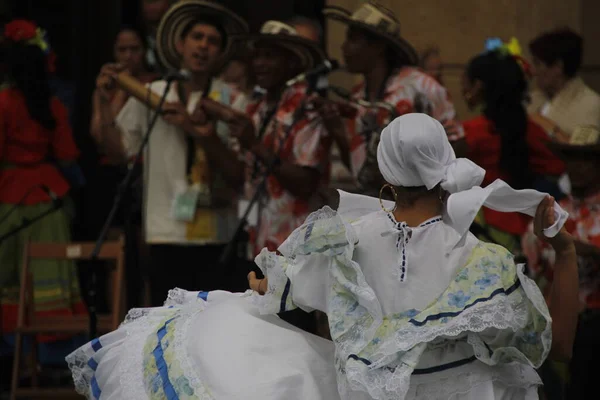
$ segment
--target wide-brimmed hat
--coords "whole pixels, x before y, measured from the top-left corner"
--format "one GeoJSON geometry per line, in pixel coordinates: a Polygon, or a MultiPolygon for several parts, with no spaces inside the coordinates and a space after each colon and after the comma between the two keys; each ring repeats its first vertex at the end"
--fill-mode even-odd
{"type": "Polygon", "coordinates": [[[245,20],[227,8],[215,1],[205,0],[180,0],[169,9],[162,18],[157,31],[156,44],[156,50],[161,62],[168,68],[177,70],[181,69],[181,57],[176,48],[176,43],[180,40],[183,30],[194,20],[205,18],[218,24],[226,36],[223,50],[219,58],[217,67],[225,64],[230,57],[243,49],[243,43],[239,41],[241,36],[248,34],[249,30],[248,25],[245,20]]]}
{"type": "Polygon", "coordinates": [[[326,18],[330,18],[339,21],[352,27],[356,27],[367,31],[379,37],[387,42],[395,51],[398,56],[398,64],[409,65],[418,65],[418,55],[414,47],[400,36],[400,23],[392,11],[374,2],[370,2],[364,4],[353,13],[340,7],[334,6],[327,7],[323,9],[323,13],[326,18]]]}
{"type": "Polygon", "coordinates": [[[563,158],[569,158],[581,156],[586,154],[600,156],[600,131],[597,126],[589,125],[584,125],[576,128],[573,132],[568,143],[553,141],[549,143],[549,147],[563,158]]]}
{"type": "Polygon", "coordinates": [[[298,58],[299,62],[298,66],[300,70],[305,70],[310,69],[323,61],[327,57],[324,51],[317,43],[298,35],[297,31],[291,26],[280,21],[270,20],[263,24],[258,34],[253,34],[248,36],[248,43],[250,47],[254,47],[258,43],[266,43],[286,49],[291,52],[298,58]]]}

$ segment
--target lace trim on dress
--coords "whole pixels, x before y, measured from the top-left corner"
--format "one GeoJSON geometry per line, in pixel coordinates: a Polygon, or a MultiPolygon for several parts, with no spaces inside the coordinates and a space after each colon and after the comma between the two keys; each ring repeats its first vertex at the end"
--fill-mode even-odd
{"type": "Polygon", "coordinates": [[[91,399],[97,398],[102,389],[95,380],[95,365],[101,362],[103,357],[109,352],[118,352],[122,353],[113,369],[120,379],[118,398],[139,399],[152,397],[143,373],[148,373],[144,360],[144,348],[151,338],[155,338],[159,329],[165,325],[165,321],[170,321],[169,326],[174,334],[172,341],[168,344],[171,358],[167,363],[169,368],[176,377],[177,390],[185,390],[187,394],[192,393],[194,397],[208,400],[213,399],[209,389],[196,373],[197,369],[187,350],[187,345],[192,339],[189,327],[195,316],[204,310],[205,301],[191,302],[183,301],[187,298],[197,298],[196,293],[177,289],[170,291],[167,303],[171,302],[171,308],[132,309],[119,329],[100,338],[99,342],[93,341],[77,350],[66,358],[72,373],[77,392],[91,399]],[[184,305],[176,305],[179,300],[184,305]],[[97,343],[101,343],[100,348],[97,343]]]}
{"type": "Polygon", "coordinates": [[[464,333],[478,360],[490,365],[504,364],[516,361],[527,366],[539,366],[549,353],[551,337],[550,316],[540,293],[522,272],[522,266],[516,267],[511,255],[500,247],[481,243],[474,248],[469,259],[443,294],[425,309],[404,315],[383,316],[379,302],[373,290],[368,286],[361,268],[352,258],[357,236],[352,226],[346,223],[330,208],[326,207],[308,217],[305,224],[296,230],[280,248],[281,256],[263,251],[256,262],[270,274],[278,270],[280,275],[268,275],[277,277],[279,288],[269,289],[274,298],[280,301],[289,277],[285,272],[293,267],[296,256],[318,253],[330,256],[333,260],[328,266],[332,283],[328,291],[327,306],[331,336],[336,346],[336,362],[340,395],[357,391],[367,392],[374,399],[403,399],[409,389],[411,376],[422,354],[430,343],[440,338],[455,338],[464,333]]]}

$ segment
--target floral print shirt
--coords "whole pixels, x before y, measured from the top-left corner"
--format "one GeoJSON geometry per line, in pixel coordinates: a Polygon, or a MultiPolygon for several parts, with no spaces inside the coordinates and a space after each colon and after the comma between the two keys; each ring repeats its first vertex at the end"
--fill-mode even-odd
{"type": "MultiPolygon", "coordinates": [[[[600,192],[579,200],[571,195],[560,201],[560,206],[569,213],[569,218],[564,226],[575,239],[592,246],[600,247],[600,192]]],[[[544,289],[548,290],[553,277],[553,267],[555,260],[555,255],[550,246],[538,240],[533,231],[533,224],[531,224],[527,233],[523,236],[522,243],[523,251],[527,258],[530,272],[544,289]]],[[[578,256],[578,261],[580,292],[580,299],[583,305],[590,309],[600,309],[600,259],[592,257],[578,256]]]]}
{"type": "MultiPolygon", "coordinates": [[[[329,166],[329,141],[321,119],[316,112],[305,112],[287,134],[294,117],[294,113],[306,98],[306,84],[298,84],[287,89],[281,96],[277,110],[270,120],[265,120],[270,113],[269,106],[264,98],[250,103],[247,108],[247,113],[253,119],[258,135],[265,122],[264,132],[261,137],[262,143],[278,155],[282,162],[292,163],[295,165],[319,170],[321,178],[320,184],[326,184],[329,166]]],[[[311,210],[312,199],[301,199],[286,190],[275,176],[271,175],[267,180],[266,193],[259,205],[258,225],[250,229],[251,241],[256,255],[264,246],[273,251],[287,238],[292,231],[302,224],[311,210]]],[[[247,177],[245,185],[245,192],[247,200],[251,198],[259,183],[266,167],[252,154],[248,153],[246,157],[247,168],[246,169],[247,177]]]]}
{"type": "MultiPolygon", "coordinates": [[[[454,141],[464,137],[462,126],[456,119],[455,109],[447,91],[435,79],[413,67],[404,67],[392,74],[386,83],[382,101],[392,106],[398,116],[415,112],[425,113],[440,121],[446,128],[449,140],[454,141]]],[[[360,107],[354,119],[348,121],[348,130],[351,137],[351,158],[353,175],[359,179],[359,183],[364,186],[369,183],[360,181],[372,181],[377,173],[368,169],[376,169],[376,148],[379,141],[379,131],[390,122],[390,113],[386,110],[360,107]],[[366,161],[367,170],[362,171],[365,176],[359,177],[366,161]]],[[[364,82],[353,88],[352,98],[356,100],[366,99],[366,86],[364,82]]]]}

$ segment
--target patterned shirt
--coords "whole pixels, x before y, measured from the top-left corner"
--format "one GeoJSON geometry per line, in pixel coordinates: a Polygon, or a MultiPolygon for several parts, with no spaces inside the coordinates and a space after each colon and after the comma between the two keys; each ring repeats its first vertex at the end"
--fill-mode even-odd
{"type": "MultiPolygon", "coordinates": [[[[593,246],[600,247],[600,192],[581,200],[570,196],[562,200],[560,204],[569,214],[569,218],[565,225],[568,232],[577,240],[593,246]]],[[[548,245],[538,240],[533,233],[533,225],[529,225],[529,232],[524,235],[522,243],[524,253],[527,257],[529,269],[538,280],[552,282],[555,253],[548,245]]],[[[600,308],[600,259],[591,257],[578,256],[578,261],[580,292],[580,300],[589,308],[595,309],[600,308]]]]}
{"type": "MultiPolygon", "coordinates": [[[[455,119],[456,113],[453,105],[445,88],[434,79],[415,68],[405,67],[393,73],[387,81],[382,101],[393,106],[397,115],[401,115],[414,112],[420,112],[425,113],[440,121],[446,128],[449,140],[453,141],[465,137],[461,124],[455,119]]],[[[351,137],[351,154],[353,175],[357,178],[366,161],[376,167],[376,147],[378,143],[379,132],[389,121],[389,111],[361,108],[358,112],[354,120],[349,121],[349,130],[351,137]]],[[[353,89],[353,100],[366,99],[366,86],[364,82],[353,89]]]]}
{"type": "MultiPolygon", "coordinates": [[[[306,85],[299,84],[286,90],[282,95],[276,112],[268,122],[261,137],[263,144],[278,155],[282,161],[305,167],[316,168],[321,172],[321,184],[326,184],[329,166],[329,140],[321,120],[317,113],[307,111],[292,128],[287,138],[286,134],[293,119],[294,111],[301,106],[305,96],[306,85]]],[[[250,230],[254,253],[257,254],[264,247],[274,251],[289,235],[292,231],[302,224],[312,209],[312,199],[306,200],[298,198],[283,188],[276,176],[272,175],[267,180],[266,196],[259,205],[259,214],[257,225],[250,230]]],[[[246,198],[250,200],[266,168],[250,152],[246,156],[247,168],[247,177],[245,186],[246,198]]],[[[258,134],[270,111],[266,100],[263,98],[248,104],[247,113],[253,120],[258,134]]]]}

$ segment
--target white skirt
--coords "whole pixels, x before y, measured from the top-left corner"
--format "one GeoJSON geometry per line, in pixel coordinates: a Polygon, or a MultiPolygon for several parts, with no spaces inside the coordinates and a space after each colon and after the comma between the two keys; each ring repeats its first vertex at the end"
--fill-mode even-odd
{"type": "MultiPolygon", "coordinates": [[[[171,292],[164,307],[131,310],[125,322],[119,329],[85,345],[67,357],[77,391],[91,399],[110,400],[122,399],[281,400],[339,400],[334,363],[334,346],[332,342],[305,332],[273,316],[261,316],[247,295],[216,291],[209,294],[176,290],[171,292]]],[[[505,400],[537,399],[537,389],[533,384],[530,388],[512,387],[501,379],[503,372],[476,361],[471,364],[432,374],[413,376],[406,399],[505,400]]],[[[351,393],[351,400],[370,399],[365,393],[351,393]]]]}

